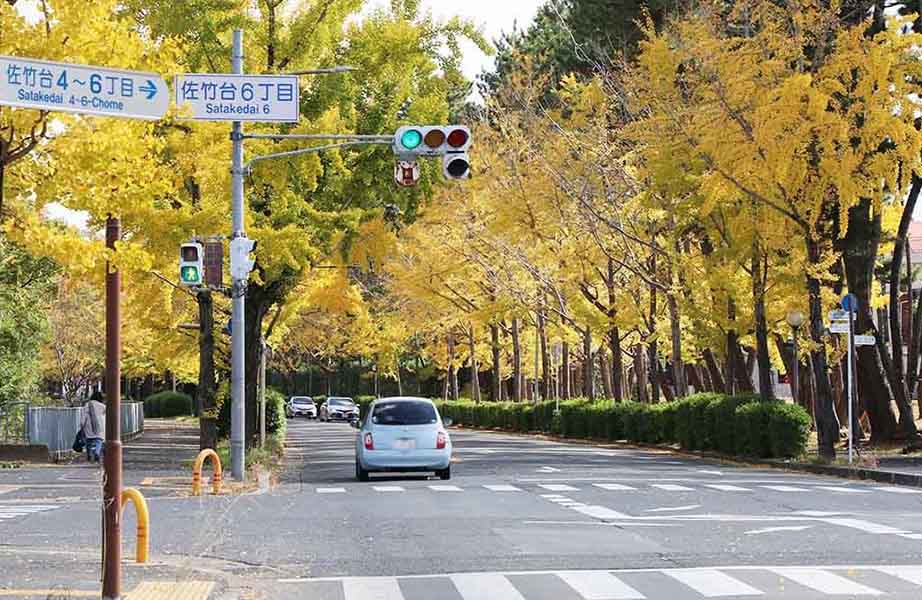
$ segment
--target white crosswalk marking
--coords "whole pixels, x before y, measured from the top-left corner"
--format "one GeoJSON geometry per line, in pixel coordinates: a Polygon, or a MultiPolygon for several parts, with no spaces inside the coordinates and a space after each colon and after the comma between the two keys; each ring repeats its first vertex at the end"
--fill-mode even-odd
{"type": "Polygon", "coordinates": [[[874,489],[885,492],[903,494],[922,494],[922,490],[918,489],[908,488],[904,487],[886,486],[881,486],[879,487],[875,487],[874,489]]]}
{"type": "Polygon", "coordinates": [[[643,600],[645,596],[610,573],[604,572],[593,572],[574,572],[558,573],[559,577],[582,596],[586,600],[643,600]]]}
{"type": "Polygon", "coordinates": [[[0,521],[9,520],[25,516],[58,508],[58,505],[33,505],[24,504],[20,505],[0,506],[0,521]]]}
{"type": "Polygon", "coordinates": [[[334,488],[317,488],[317,493],[323,494],[340,493],[344,493],[346,492],[345,488],[339,487],[334,488]]]}
{"type": "Polygon", "coordinates": [[[434,491],[439,492],[453,492],[458,491],[456,492],[464,491],[459,487],[451,485],[430,485],[429,488],[434,491]]]}
{"type": "Polygon", "coordinates": [[[862,489],[840,486],[817,486],[816,489],[838,492],[847,493],[868,493],[872,490],[862,489]]]}
{"type": "Polygon", "coordinates": [[[763,592],[718,570],[712,569],[696,569],[692,570],[684,570],[664,571],[665,574],[677,580],[706,597],[741,596],[754,596],[763,595],[763,592]]]}
{"type": "Polygon", "coordinates": [[[492,491],[505,492],[509,492],[522,491],[521,489],[512,485],[502,484],[497,485],[484,485],[485,488],[492,491]]]}
{"type": "Polygon", "coordinates": [[[805,492],[809,491],[808,489],[791,486],[783,485],[763,485],[759,487],[763,488],[781,492],[805,492]]]}
{"type": "Polygon", "coordinates": [[[652,487],[665,491],[675,492],[676,491],[693,491],[693,489],[685,486],[674,484],[652,484],[652,487]]]}
{"type": "Polygon", "coordinates": [[[636,488],[629,486],[621,484],[611,483],[594,483],[593,486],[610,491],[636,491],[636,488]]]}
{"type": "Polygon", "coordinates": [[[373,490],[380,492],[403,492],[406,490],[400,486],[373,486],[373,490]]]}
{"type": "Polygon", "coordinates": [[[801,585],[822,593],[833,595],[883,595],[881,591],[868,587],[834,573],[820,569],[792,567],[786,568],[773,568],[772,571],[801,585]]]}
{"type": "Polygon", "coordinates": [[[345,600],[404,600],[404,597],[400,589],[396,578],[382,577],[378,578],[362,578],[348,579],[343,581],[343,589],[345,600]]]}
{"type": "Polygon", "coordinates": [[[601,506],[591,505],[589,506],[573,506],[572,508],[578,512],[599,519],[626,519],[630,516],[601,506]]]}
{"type": "Polygon", "coordinates": [[[737,486],[733,485],[719,484],[705,484],[705,487],[707,487],[721,491],[734,492],[748,492],[752,491],[751,489],[737,486]]]}
{"type": "Polygon", "coordinates": [[[493,573],[478,573],[476,574],[455,574],[450,577],[452,582],[459,593],[464,600],[526,600],[504,575],[493,573]]]}
{"type": "Polygon", "coordinates": [[[578,488],[569,485],[561,484],[539,484],[539,487],[549,491],[559,492],[568,491],[578,491],[578,488]]]}
{"type": "Polygon", "coordinates": [[[900,566],[888,567],[887,566],[875,568],[879,571],[904,580],[919,586],[922,586],[922,567],[914,566],[900,566]]]}

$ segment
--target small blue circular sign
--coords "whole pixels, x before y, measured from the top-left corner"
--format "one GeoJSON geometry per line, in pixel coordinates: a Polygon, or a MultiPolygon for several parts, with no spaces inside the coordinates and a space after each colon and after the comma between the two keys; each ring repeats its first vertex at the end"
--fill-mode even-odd
{"type": "Polygon", "coordinates": [[[858,301],[857,297],[853,294],[849,293],[842,298],[841,304],[843,309],[847,311],[853,312],[857,312],[858,306],[858,301]]]}

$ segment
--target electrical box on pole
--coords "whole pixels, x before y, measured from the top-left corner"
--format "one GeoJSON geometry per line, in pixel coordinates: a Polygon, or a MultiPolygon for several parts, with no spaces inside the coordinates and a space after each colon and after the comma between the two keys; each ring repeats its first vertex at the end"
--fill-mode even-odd
{"type": "Polygon", "coordinates": [[[236,280],[246,280],[255,265],[255,260],[249,256],[255,250],[257,242],[245,237],[238,237],[231,240],[230,245],[230,268],[232,278],[236,280]]]}
{"type": "Polygon", "coordinates": [[[224,247],[222,239],[208,239],[204,245],[204,258],[205,280],[207,286],[212,289],[221,289],[223,285],[224,247]]]}

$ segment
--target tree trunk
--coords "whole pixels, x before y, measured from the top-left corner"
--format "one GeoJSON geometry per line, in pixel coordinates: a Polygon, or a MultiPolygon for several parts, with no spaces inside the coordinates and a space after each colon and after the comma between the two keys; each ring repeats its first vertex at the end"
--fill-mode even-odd
{"type": "Polygon", "coordinates": [[[616,402],[620,402],[623,398],[623,378],[624,366],[621,345],[620,332],[618,327],[614,325],[610,327],[608,336],[609,346],[612,358],[612,397],[616,402]]]}
{"type": "Polygon", "coordinates": [[[217,417],[215,372],[214,361],[214,339],[213,300],[210,291],[204,290],[196,294],[199,312],[199,374],[196,395],[200,427],[200,449],[215,449],[217,442],[217,417]]]}
{"type": "Polygon", "coordinates": [[[756,350],[758,367],[759,391],[762,400],[767,401],[774,397],[773,388],[771,380],[771,366],[768,342],[768,327],[766,319],[765,294],[767,259],[761,258],[761,251],[757,243],[753,243],[751,266],[752,272],[752,287],[756,336],[756,350]]]}
{"type": "MultiPolygon", "coordinates": [[[[908,391],[903,380],[902,345],[898,319],[895,332],[891,315],[891,342],[899,357],[898,361],[887,361],[889,365],[883,363],[884,356],[879,356],[876,346],[861,346],[857,348],[858,393],[867,411],[872,431],[872,439],[875,443],[892,439],[896,429],[896,421],[891,408],[891,399],[896,401],[901,413],[901,429],[907,434],[915,432],[911,408],[908,404],[908,391]]],[[[858,205],[849,210],[848,232],[843,242],[845,248],[843,259],[849,291],[857,297],[858,303],[855,325],[856,333],[864,333],[870,330],[875,334],[871,310],[871,292],[874,282],[873,270],[877,258],[881,229],[881,216],[879,211],[873,211],[870,200],[864,199],[858,205]]],[[[898,312],[899,274],[900,253],[893,257],[897,271],[896,288],[896,308],[898,312]]]]}
{"type": "Polygon", "coordinates": [[[449,376],[449,388],[452,401],[457,401],[459,398],[459,388],[457,374],[457,370],[455,366],[455,343],[453,334],[449,334],[448,339],[449,376]]]}
{"type": "Polygon", "coordinates": [[[644,403],[648,403],[647,385],[648,387],[647,372],[644,356],[644,345],[639,343],[634,345],[634,356],[633,365],[635,376],[637,383],[637,400],[644,403]]]}
{"type": "Polygon", "coordinates": [[[600,367],[604,394],[606,399],[612,399],[614,396],[612,388],[611,365],[608,357],[608,353],[604,346],[601,346],[598,352],[600,359],[600,367]]]}
{"type": "Polygon", "coordinates": [[[278,284],[271,284],[267,287],[255,284],[251,282],[247,289],[245,309],[245,345],[246,351],[244,375],[245,379],[245,405],[246,421],[245,438],[247,445],[253,444],[257,439],[259,429],[258,380],[262,352],[263,320],[273,304],[284,299],[278,284]]]}
{"type": "Polygon", "coordinates": [[[685,374],[684,363],[682,358],[681,331],[681,324],[677,301],[674,295],[671,292],[668,296],[668,305],[670,317],[672,352],[672,365],[673,379],[675,390],[675,395],[679,397],[684,397],[688,395],[685,374]]]}
{"type": "Polygon", "coordinates": [[[708,374],[712,385],[713,391],[720,393],[728,393],[727,386],[719,365],[713,353],[709,348],[705,348],[702,353],[707,369],[708,374]]]}
{"type": "Polygon", "coordinates": [[[818,455],[829,462],[835,458],[835,445],[839,435],[839,425],[833,407],[832,392],[827,372],[827,367],[825,343],[823,338],[825,329],[822,311],[822,299],[820,282],[812,269],[819,269],[822,262],[822,253],[819,244],[810,238],[805,239],[809,265],[813,268],[807,270],[807,286],[809,297],[810,333],[813,343],[810,354],[814,385],[816,421],[818,441],[818,455]]]}
{"type": "Polygon", "coordinates": [[[698,371],[697,365],[691,364],[686,364],[686,371],[687,375],[686,379],[690,385],[694,388],[695,393],[702,393],[706,388],[698,371]]]}
{"type": "Polygon", "coordinates": [[[562,342],[562,386],[561,395],[564,400],[569,400],[572,396],[571,368],[570,359],[570,350],[568,342],[562,342]]]}
{"type": "Polygon", "coordinates": [[[474,402],[479,403],[481,399],[479,380],[479,371],[476,354],[476,345],[474,328],[471,323],[469,326],[469,341],[471,357],[470,358],[470,369],[472,390],[472,394],[474,402]]]}
{"type": "Polygon", "coordinates": [[[542,396],[545,399],[550,399],[554,396],[553,391],[553,386],[551,378],[551,372],[550,357],[548,349],[546,326],[546,316],[543,308],[538,313],[538,317],[540,357],[541,358],[542,396]]]}
{"type": "Polygon", "coordinates": [[[495,323],[490,323],[492,358],[492,384],[491,399],[494,401],[502,401],[502,382],[500,342],[500,333],[499,326],[495,323]]]}
{"type": "Polygon", "coordinates": [[[513,361],[513,398],[515,402],[520,402],[523,400],[522,391],[522,359],[521,344],[519,328],[519,322],[518,318],[512,318],[512,325],[513,361]]]}
{"type": "Polygon", "coordinates": [[[583,383],[583,393],[584,397],[590,400],[595,400],[594,373],[593,357],[592,348],[592,338],[591,331],[587,325],[583,333],[583,355],[584,359],[583,364],[584,368],[583,383]]]}
{"type": "Polygon", "coordinates": [[[915,312],[913,322],[913,328],[908,356],[907,378],[910,382],[910,388],[912,391],[911,397],[917,397],[919,404],[919,413],[922,417],[922,394],[919,393],[919,371],[920,343],[922,343],[922,294],[921,292],[916,302],[915,312]]]}

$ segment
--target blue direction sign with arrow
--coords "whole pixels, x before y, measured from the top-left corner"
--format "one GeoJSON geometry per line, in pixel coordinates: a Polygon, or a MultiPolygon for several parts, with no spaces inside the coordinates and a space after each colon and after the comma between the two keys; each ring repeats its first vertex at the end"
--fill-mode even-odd
{"type": "Polygon", "coordinates": [[[151,73],[47,61],[18,57],[0,56],[0,105],[103,116],[153,120],[162,118],[169,106],[169,93],[165,82],[159,75],[151,73]]]}

